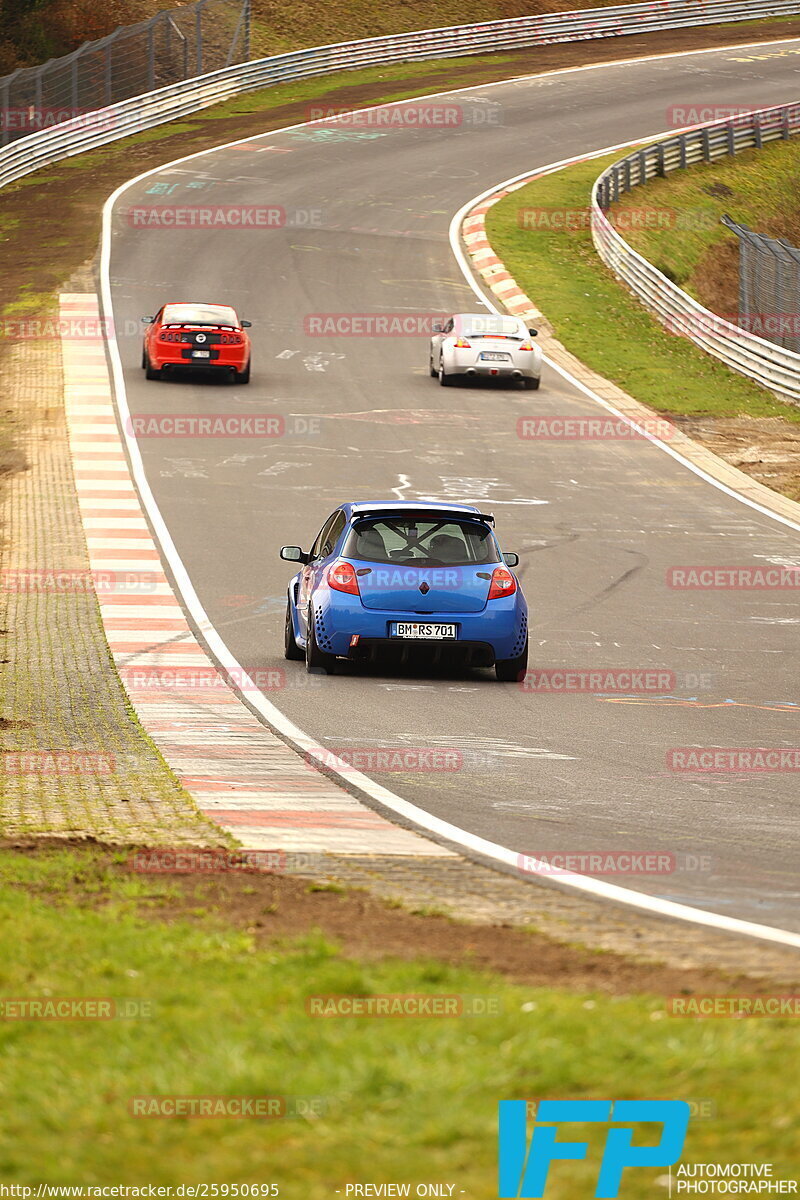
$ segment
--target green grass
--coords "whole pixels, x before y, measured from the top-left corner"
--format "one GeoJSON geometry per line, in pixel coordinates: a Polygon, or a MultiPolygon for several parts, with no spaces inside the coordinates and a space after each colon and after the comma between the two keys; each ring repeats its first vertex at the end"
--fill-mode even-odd
{"type": "MultiPolygon", "coordinates": [[[[587,212],[592,184],[604,168],[621,156],[615,155],[580,163],[533,182],[512,193],[489,210],[486,224],[489,240],[517,282],[550,321],[559,340],[585,364],[659,412],[692,415],[769,417],[778,416],[800,422],[800,411],[780,403],[768,393],[718,363],[686,340],[669,334],[614,277],[595,252],[588,229],[571,232],[519,228],[518,212],[525,208],[587,212]]],[[[648,194],[648,207],[657,202],[648,194]]]]}
{"type": "MultiPolygon", "coordinates": [[[[782,1021],[691,1021],[667,1017],[660,998],[591,996],[512,985],[498,978],[429,961],[353,962],[314,932],[292,942],[257,948],[250,932],[229,927],[218,913],[168,925],[158,920],[158,910],[175,892],[157,878],[120,876],[85,854],[56,850],[30,858],[0,850],[0,985],[3,997],[92,996],[149,1001],[152,1017],[104,1022],[0,1022],[0,1178],[5,1182],[91,1183],[276,1182],[283,1196],[321,1200],[349,1180],[452,1181],[474,1198],[495,1196],[496,1106],[500,1098],[589,1097],[664,1097],[714,1101],[716,1116],[692,1122],[685,1161],[737,1160],[746,1146],[748,1160],[769,1159],[787,1171],[788,1114],[800,1104],[800,1080],[784,1069],[797,1033],[782,1021]],[[311,1018],[304,1002],[313,993],[465,993],[498,998],[501,1015],[469,1018],[311,1018]],[[136,1119],[127,1112],[131,1095],[277,1095],[316,1099],[317,1116],[269,1121],[136,1119]]],[[[592,1164],[560,1168],[547,1194],[557,1200],[592,1194],[592,1164]]],[[[629,1200],[653,1196],[653,1171],[632,1174],[620,1194],[629,1200]]]]}
{"type": "Polygon", "coordinates": [[[646,188],[635,188],[612,208],[613,215],[624,221],[630,211],[646,205],[648,209],[673,213],[681,223],[680,237],[667,225],[660,229],[634,229],[626,238],[631,245],[693,295],[705,303],[714,297],[708,294],[704,268],[720,246],[736,246],[735,236],[719,223],[723,214],[728,214],[738,223],[800,244],[800,201],[797,183],[800,170],[800,138],[771,144],[716,163],[699,164],[649,183],[646,188]]]}

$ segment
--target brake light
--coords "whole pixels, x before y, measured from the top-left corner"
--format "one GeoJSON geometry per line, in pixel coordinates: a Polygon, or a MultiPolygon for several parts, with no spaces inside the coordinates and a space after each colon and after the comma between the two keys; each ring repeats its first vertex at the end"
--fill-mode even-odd
{"type": "Polygon", "coordinates": [[[471,348],[469,341],[462,337],[458,337],[454,343],[454,348],[471,348]]]}
{"type": "Polygon", "coordinates": [[[513,594],[516,590],[517,585],[514,577],[507,568],[500,566],[495,568],[493,572],[488,596],[488,600],[496,599],[513,594]]]}
{"type": "Polygon", "coordinates": [[[178,332],[162,331],[159,335],[159,341],[168,342],[180,342],[182,339],[182,334],[178,332]]]}
{"type": "Polygon", "coordinates": [[[237,334],[222,334],[220,339],[222,344],[232,344],[239,345],[243,344],[243,340],[241,336],[237,334]]]}
{"type": "Polygon", "coordinates": [[[529,343],[525,343],[521,345],[520,344],[519,349],[525,351],[533,351],[534,348],[532,344],[529,343]]]}
{"type": "Polygon", "coordinates": [[[350,562],[340,560],[330,567],[327,574],[327,581],[330,587],[339,591],[354,595],[360,595],[355,569],[350,562]]]}

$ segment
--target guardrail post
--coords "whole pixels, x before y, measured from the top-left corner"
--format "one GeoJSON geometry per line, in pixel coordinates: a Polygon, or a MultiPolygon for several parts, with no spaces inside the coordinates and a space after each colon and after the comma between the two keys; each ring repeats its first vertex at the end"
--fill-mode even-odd
{"type": "Polygon", "coordinates": [[[790,137],[791,133],[789,114],[788,110],[784,108],[782,115],[782,121],[781,125],[782,131],[782,137],[785,141],[790,137]]]}
{"type": "Polygon", "coordinates": [[[160,17],[155,17],[148,23],[147,32],[147,73],[148,83],[147,90],[152,91],[155,87],[155,23],[160,17]]]}
{"type": "Polygon", "coordinates": [[[630,157],[626,157],[623,163],[624,173],[624,192],[630,192],[632,185],[632,170],[630,157]]]}
{"type": "Polygon", "coordinates": [[[7,79],[2,86],[2,120],[0,138],[0,144],[4,146],[8,144],[10,138],[8,124],[9,126],[10,92],[10,79],[7,79]]]}
{"type": "Polygon", "coordinates": [[[663,177],[666,175],[665,164],[665,150],[663,142],[656,145],[656,173],[659,177],[663,177]]]}
{"type": "Polygon", "coordinates": [[[755,148],[761,149],[763,145],[763,139],[761,121],[761,116],[758,112],[754,118],[753,126],[754,142],[755,148]]]}
{"type": "Polygon", "coordinates": [[[679,164],[681,169],[687,168],[688,163],[688,154],[687,135],[683,134],[678,136],[679,152],[679,164]]]}
{"type": "Polygon", "coordinates": [[[702,137],[703,157],[705,162],[711,162],[710,132],[708,128],[702,129],[702,137]]]}
{"type": "Polygon", "coordinates": [[[726,124],[726,131],[728,147],[728,152],[730,156],[736,156],[735,128],[734,121],[732,120],[726,124]]]}
{"type": "Polygon", "coordinates": [[[647,167],[646,152],[644,148],[638,152],[639,174],[638,184],[644,184],[647,180],[647,167]]]}

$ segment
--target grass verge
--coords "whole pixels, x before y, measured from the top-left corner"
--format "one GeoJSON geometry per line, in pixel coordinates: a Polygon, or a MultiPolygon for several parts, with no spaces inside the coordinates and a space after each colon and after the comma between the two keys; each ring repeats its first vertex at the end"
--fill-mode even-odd
{"type": "MultiPolygon", "coordinates": [[[[619,158],[619,154],[583,162],[528,184],[493,206],[487,215],[487,234],[494,248],[520,286],[544,312],[559,340],[585,364],[657,411],[671,415],[764,418],[777,417],[800,424],[800,411],[777,401],[769,393],[723,366],[685,339],[669,334],[621,284],[596,255],[588,228],[565,231],[554,229],[547,213],[586,213],[592,183],[606,166],[619,158]],[[545,214],[537,219],[538,228],[521,228],[519,214],[521,209],[532,209],[545,214]]],[[[657,202],[648,192],[647,207],[657,202]]]]}
{"type": "MultiPolygon", "coordinates": [[[[416,949],[406,958],[347,956],[319,929],[271,938],[268,925],[282,901],[266,904],[269,878],[252,880],[261,915],[246,926],[235,922],[210,889],[197,899],[185,881],[131,875],[97,850],[50,849],[31,856],[3,848],[0,852],[0,976],[4,998],[106,997],[149,1005],[149,1015],[104,1021],[0,1021],[0,1048],[4,1061],[0,1126],[0,1172],[5,1183],[276,1183],[282,1196],[321,1200],[351,1181],[453,1182],[456,1194],[485,1198],[495,1194],[497,1100],[504,1098],[586,1097],[685,1098],[711,1111],[691,1123],[684,1161],[735,1161],[746,1144],[748,1160],[769,1159],[785,1174],[791,1111],[800,1103],[800,1080],[784,1070],[791,1037],[786,1020],[680,1020],[666,1016],[663,995],[584,992],[521,984],[465,965],[439,962],[416,949]],[[306,1001],[316,994],[384,994],[482,996],[492,999],[496,1015],[470,1017],[316,1018],[307,1014],[306,1001]],[[129,1113],[131,1096],[181,1095],[296,1097],[301,1115],[272,1120],[136,1118],[129,1113]]],[[[600,1134],[588,1130],[589,1162],[556,1167],[548,1193],[558,1200],[593,1193],[600,1134]]],[[[653,1171],[630,1172],[623,1188],[627,1200],[653,1196],[653,1171]]],[[[313,903],[340,906],[345,897],[316,894],[313,903]]]]}
{"type": "Polygon", "coordinates": [[[800,198],[797,183],[800,167],[800,138],[771,144],[713,164],[700,164],[649,183],[646,190],[636,188],[611,209],[618,220],[629,223],[631,210],[643,205],[664,217],[662,228],[634,228],[626,237],[631,245],[704,305],[719,313],[734,314],[738,309],[739,255],[737,238],[719,222],[723,214],[728,214],[738,223],[800,247],[800,198]],[[674,225],[680,223],[680,235],[676,237],[674,225]]]}

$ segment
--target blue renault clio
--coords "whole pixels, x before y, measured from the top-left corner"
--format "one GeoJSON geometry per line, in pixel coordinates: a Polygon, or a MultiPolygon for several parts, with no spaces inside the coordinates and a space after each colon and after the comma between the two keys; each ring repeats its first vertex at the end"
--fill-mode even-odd
{"type": "Polygon", "coordinates": [[[494,517],[466,504],[396,502],[344,503],[329,516],[308,553],[297,546],[283,546],[280,557],[302,567],[289,583],[285,627],[285,657],[305,661],[309,672],[332,673],[337,660],[372,661],[384,658],[402,663],[494,667],[499,681],[518,681],[525,675],[528,654],[527,607],[519,582],[510,569],[519,563],[517,554],[502,554],[494,533],[494,517]]]}

